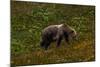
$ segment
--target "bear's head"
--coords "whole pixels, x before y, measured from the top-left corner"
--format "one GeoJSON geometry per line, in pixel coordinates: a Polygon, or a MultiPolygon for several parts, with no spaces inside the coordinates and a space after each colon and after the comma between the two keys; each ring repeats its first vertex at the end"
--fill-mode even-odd
{"type": "Polygon", "coordinates": [[[63,31],[65,36],[70,39],[76,39],[77,35],[77,33],[75,29],[66,24],[62,24],[63,31]]]}

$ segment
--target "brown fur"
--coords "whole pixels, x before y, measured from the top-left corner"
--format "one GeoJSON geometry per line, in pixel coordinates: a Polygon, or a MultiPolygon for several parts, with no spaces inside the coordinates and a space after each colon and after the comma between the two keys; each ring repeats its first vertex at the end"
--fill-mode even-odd
{"type": "Polygon", "coordinates": [[[41,43],[40,42],[41,47],[46,48],[44,49],[48,49],[48,48],[51,43],[51,42],[56,41],[57,45],[57,47],[59,47],[62,39],[64,38],[66,41],[67,42],[69,42],[69,39],[75,37],[76,35],[76,31],[68,25],[62,24],[58,25],[51,25],[47,27],[42,31],[42,35],[40,36],[42,36],[41,43]]]}

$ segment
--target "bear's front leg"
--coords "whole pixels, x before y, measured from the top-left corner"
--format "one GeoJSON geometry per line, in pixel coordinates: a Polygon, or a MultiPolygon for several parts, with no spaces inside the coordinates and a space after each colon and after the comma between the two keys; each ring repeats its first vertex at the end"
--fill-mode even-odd
{"type": "Polygon", "coordinates": [[[69,45],[70,43],[68,36],[67,38],[66,38],[65,36],[65,40],[69,45]]]}
{"type": "Polygon", "coordinates": [[[60,35],[57,39],[57,47],[59,47],[61,43],[62,37],[60,35]]]}

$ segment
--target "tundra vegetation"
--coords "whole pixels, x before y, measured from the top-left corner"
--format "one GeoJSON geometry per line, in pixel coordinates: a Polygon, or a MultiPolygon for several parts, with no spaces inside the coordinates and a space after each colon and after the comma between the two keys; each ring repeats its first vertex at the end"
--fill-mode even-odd
{"type": "Polygon", "coordinates": [[[94,61],[95,59],[95,6],[87,5],[72,5],[49,3],[37,3],[33,2],[13,1],[11,3],[11,64],[14,65],[28,65],[45,64],[60,63],[81,62],[94,61]],[[64,21],[64,23],[69,25],[72,27],[77,31],[78,35],[78,40],[74,40],[69,44],[67,44],[64,40],[61,44],[60,48],[56,48],[55,42],[52,43],[48,49],[49,50],[43,50],[40,46],[41,31],[46,27],[50,25],[58,24],[62,24],[61,20],[62,21],[64,21]]]}

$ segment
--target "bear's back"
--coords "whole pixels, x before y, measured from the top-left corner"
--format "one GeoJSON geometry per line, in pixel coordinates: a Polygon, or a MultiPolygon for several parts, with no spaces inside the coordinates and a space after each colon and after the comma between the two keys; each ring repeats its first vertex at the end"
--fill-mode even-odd
{"type": "Polygon", "coordinates": [[[43,29],[42,33],[44,33],[49,32],[47,33],[51,32],[49,33],[53,32],[51,33],[56,32],[60,29],[62,29],[63,24],[58,24],[60,25],[51,25],[43,29]]]}
{"type": "Polygon", "coordinates": [[[61,30],[62,24],[58,25],[51,25],[43,29],[42,34],[43,39],[45,37],[46,38],[47,37],[48,38],[55,39],[56,35],[57,37],[58,31],[60,34],[59,30],[61,30]]]}
{"type": "Polygon", "coordinates": [[[52,34],[57,32],[58,28],[57,29],[56,25],[51,25],[43,29],[42,33],[45,34],[52,34]]]}

